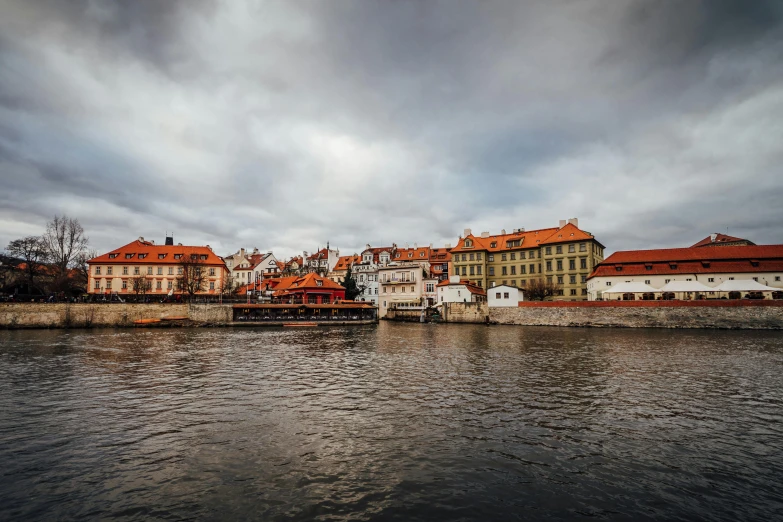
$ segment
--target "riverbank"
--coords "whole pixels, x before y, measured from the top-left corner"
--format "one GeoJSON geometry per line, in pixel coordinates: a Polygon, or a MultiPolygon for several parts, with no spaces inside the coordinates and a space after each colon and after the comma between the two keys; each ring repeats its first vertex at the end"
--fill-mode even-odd
{"type": "MultiPolygon", "coordinates": [[[[279,327],[298,321],[234,321],[234,304],[157,304],[113,303],[109,304],[71,303],[0,303],[0,329],[38,329],[128,327],[162,328],[181,327],[279,327]],[[136,321],[144,321],[140,325],[136,321]]],[[[318,324],[336,326],[362,324],[375,324],[376,320],[357,320],[341,321],[325,321],[318,324]]]]}

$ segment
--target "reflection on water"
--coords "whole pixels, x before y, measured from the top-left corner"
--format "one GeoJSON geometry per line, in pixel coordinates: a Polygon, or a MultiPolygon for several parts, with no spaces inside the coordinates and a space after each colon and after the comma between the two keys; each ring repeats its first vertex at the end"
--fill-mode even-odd
{"type": "Polygon", "coordinates": [[[783,377],[783,339],[780,333],[653,330],[607,330],[402,324],[381,323],[378,327],[321,328],[308,331],[203,329],[0,332],[0,519],[108,518],[227,519],[565,520],[598,517],[615,520],[770,520],[783,517],[783,377]]]}

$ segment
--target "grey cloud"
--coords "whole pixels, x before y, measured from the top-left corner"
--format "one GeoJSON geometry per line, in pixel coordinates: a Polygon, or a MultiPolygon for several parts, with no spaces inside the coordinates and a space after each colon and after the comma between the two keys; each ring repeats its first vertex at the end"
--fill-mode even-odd
{"type": "MultiPolygon", "coordinates": [[[[783,218],[772,196],[781,193],[773,166],[778,157],[763,137],[780,130],[781,5],[775,2],[390,2],[301,3],[154,1],[116,2],[9,1],[0,30],[0,175],[7,190],[0,203],[21,229],[63,208],[83,205],[85,224],[102,250],[140,235],[151,236],[173,230],[182,238],[233,251],[238,245],[277,246],[284,255],[331,242],[350,252],[372,243],[454,241],[463,228],[546,227],[574,214],[611,249],[688,244],[729,225],[759,243],[783,241],[781,228],[768,225],[783,218]],[[720,129],[723,121],[733,121],[741,140],[720,129]]],[[[15,230],[2,230],[0,243],[19,235],[15,230]]]]}

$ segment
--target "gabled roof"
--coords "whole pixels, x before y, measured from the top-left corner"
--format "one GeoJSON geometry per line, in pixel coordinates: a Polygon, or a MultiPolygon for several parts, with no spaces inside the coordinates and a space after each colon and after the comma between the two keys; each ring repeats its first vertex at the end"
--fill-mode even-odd
{"type": "Polygon", "coordinates": [[[565,242],[586,240],[590,240],[594,239],[594,236],[580,229],[572,223],[568,223],[563,227],[557,230],[548,238],[540,242],[541,245],[565,242]]]}
{"type": "Polygon", "coordinates": [[[307,257],[308,260],[313,261],[323,259],[327,259],[328,257],[328,251],[325,247],[307,257]]]}
{"type": "Polygon", "coordinates": [[[285,277],[274,280],[270,280],[270,283],[276,281],[273,287],[275,291],[275,295],[279,295],[278,292],[294,292],[307,289],[321,289],[344,290],[344,287],[334,282],[315,273],[310,273],[303,276],[295,276],[285,277]],[[319,280],[321,284],[318,284],[319,280]]]}
{"type": "Polygon", "coordinates": [[[225,266],[223,259],[216,255],[208,246],[156,245],[147,241],[136,240],[130,243],[88,261],[87,264],[129,264],[176,265],[188,260],[192,254],[199,257],[206,256],[206,259],[200,261],[204,264],[212,266],[216,265],[225,266]]]}
{"type": "Polygon", "coordinates": [[[706,246],[715,246],[727,243],[744,243],[747,245],[755,245],[754,243],[746,239],[740,238],[719,233],[717,233],[714,240],[712,235],[708,236],[690,247],[694,248],[706,246]]]}
{"type": "Polygon", "coordinates": [[[343,256],[339,257],[333,271],[343,271],[354,264],[361,263],[362,259],[362,255],[353,255],[351,256],[343,256]]]}

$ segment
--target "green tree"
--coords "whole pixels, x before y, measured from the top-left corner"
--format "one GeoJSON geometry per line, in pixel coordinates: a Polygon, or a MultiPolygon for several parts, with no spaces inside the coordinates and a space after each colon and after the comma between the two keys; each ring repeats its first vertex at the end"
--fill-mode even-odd
{"type": "Polygon", "coordinates": [[[359,285],[353,277],[352,273],[351,266],[348,266],[345,276],[341,282],[341,284],[345,289],[345,300],[353,300],[357,297],[363,292],[365,288],[363,285],[359,285]]]}

